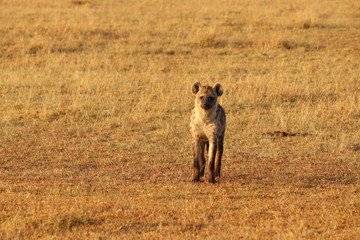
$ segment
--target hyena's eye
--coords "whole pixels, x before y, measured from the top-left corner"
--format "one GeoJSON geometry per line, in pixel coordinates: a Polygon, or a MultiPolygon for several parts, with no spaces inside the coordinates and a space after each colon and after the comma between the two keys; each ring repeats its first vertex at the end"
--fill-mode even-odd
{"type": "Polygon", "coordinates": [[[214,99],[214,97],[210,96],[209,99],[211,101],[215,100],[214,99]]]}
{"type": "Polygon", "coordinates": [[[205,97],[202,96],[200,96],[199,99],[201,100],[205,97]]]}

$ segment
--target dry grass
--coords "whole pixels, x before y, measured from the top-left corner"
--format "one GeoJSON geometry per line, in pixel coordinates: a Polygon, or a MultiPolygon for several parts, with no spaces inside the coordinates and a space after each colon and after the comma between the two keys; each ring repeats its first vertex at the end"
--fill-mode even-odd
{"type": "Polygon", "coordinates": [[[53,1],[47,0],[25,1],[1,0],[0,6],[0,239],[280,239],[355,239],[359,237],[360,213],[359,172],[360,134],[359,82],[360,70],[360,4],[357,0],[339,1],[264,1],[161,1],[73,0],[53,1]],[[193,100],[190,89],[194,81],[222,83],[225,93],[221,100],[227,112],[228,121],[222,177],[217,185],[191,183],[192,146],[188,126],[190,110],[193,100]]]}

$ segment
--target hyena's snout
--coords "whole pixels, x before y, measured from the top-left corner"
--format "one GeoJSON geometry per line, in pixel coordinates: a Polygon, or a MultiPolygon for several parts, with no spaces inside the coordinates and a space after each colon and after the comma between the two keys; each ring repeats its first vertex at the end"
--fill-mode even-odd
{"type": "Polygon", "coordinates": [[[208,97],[203,97],[201,100],[201,108],[205,109],[203,110],[208,110],[212,108],[215,104],[216,103],[216,99],[214,97],[210,96],[208,97]]]}

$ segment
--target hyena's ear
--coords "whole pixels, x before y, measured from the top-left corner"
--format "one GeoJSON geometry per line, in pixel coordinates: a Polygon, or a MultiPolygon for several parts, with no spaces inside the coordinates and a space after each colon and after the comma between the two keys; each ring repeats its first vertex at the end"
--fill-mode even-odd
{"type": "Polygon", "coordinates": [[[217,96],[221,96],[223,93],[223,88],[221,84],[220,83],[216,83],[213,87],[213,88],[215,91],[217,95],[217,96]]]}
{"type": "Polygon", "coordinates": [[[195,82],[192,87],[192,92],[193,94],[197,94],[197,93],[199,90],[201,86],[200,82],[195,82]]]}

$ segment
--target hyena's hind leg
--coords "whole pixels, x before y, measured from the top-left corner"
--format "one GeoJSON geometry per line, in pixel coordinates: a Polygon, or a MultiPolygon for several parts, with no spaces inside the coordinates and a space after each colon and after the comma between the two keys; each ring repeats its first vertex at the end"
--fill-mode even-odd
{"type": "Polygon", "coordinates": [[[219,177],[220,175],[221,167],[221,163],[223,152],[223,146],[224,136],[222,136],[218,138],[218,143],[217,141],[218,146],[216,154],[215,165],[215,177],[219,177]]]}
{"type": "Polygon", "coordinates": [[[209,143],[207,142],[203,142],[201,147],[202,149],[200,161],[200,174],[199,172],[200,177],[203,177],[204,175],[206,159],[206,154],[208,150],[209,146],[209,143]]]}

